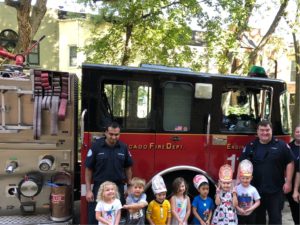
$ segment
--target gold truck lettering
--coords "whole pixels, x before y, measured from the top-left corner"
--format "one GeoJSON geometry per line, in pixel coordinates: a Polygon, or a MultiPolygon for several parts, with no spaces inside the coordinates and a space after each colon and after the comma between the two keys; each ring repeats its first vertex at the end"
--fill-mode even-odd
{"type": "Polygon", "coordinates": [[[245,147],[244,146],[236,144],[229,144],[231,143],[227,144],[226,148],[227,146],[227,150],[241,150],[245,147]]]}
{"type": "Polygon", "coordinates": [[[181,150],[183,149],[183,145],[179,145],[175,144],[175,145],[169,142],[164,144],[156,144],[153,142],[152,142],[148,144],[132,144],[128,145],[128,148],[131,150],[181,150]]]}

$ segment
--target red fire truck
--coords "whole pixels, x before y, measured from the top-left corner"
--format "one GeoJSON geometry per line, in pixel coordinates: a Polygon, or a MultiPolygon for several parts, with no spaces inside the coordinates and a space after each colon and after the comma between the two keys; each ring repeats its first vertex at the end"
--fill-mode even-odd
{"type": "MultiPolygon", "coordinates": [[[[127,143],[134,160],[133,175],[141,177],[146,179],[149,187],[151,179],[156,173],[162,175],[168,188],[168,195],[171,190],[171,183],[177,176],[182,176],[191,184],[194,175],[200,173],[205,175],[211,183],[211,195],[215,195],[214,185],[217,180],[218,170],[221,165],[227,163],[236,169],[238,157],[246,143],[255,138],[257,122],[264,118],[272,121],[275,136],[289,142],[289,135],[290,125],[288,95],[285,82],[279,80],[241,76],[217,75],[193,72],[187,69],[178,69],[160,66],[145,65],[139,68],[116,66],[87,64],[82,66],[82,91],[81,100],[82,104],[81,127],[82,139],[81,158],[82,162],[81,169],[81,223],[85,224],[87,220],[87,205],[85,197],[84,163],[88,149],[95,138],[102,136],[106,124],[110,121],[117,121],[122,127],[121,140],[127,143]]],[[[152,195],[151,188],[147,188],[147,194],[150,200],[152,195]]],[[[196,190],[190,185],[190,195],[196,194],[196,190]]]]}

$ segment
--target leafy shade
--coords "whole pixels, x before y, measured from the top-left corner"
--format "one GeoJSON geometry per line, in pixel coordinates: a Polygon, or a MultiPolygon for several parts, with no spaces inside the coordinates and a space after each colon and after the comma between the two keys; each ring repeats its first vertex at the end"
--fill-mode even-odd
{"type": "Polygon", "coordinates": [[[145,1],[141,0],[132,1],[124,0],[105,2],[99,7],[99,15],[92,18],[93,30],[93,34],[90,44],[85,48],[85,52],[88,57],[86,61],[96,63],[106,63],[124,65],[143,63],[152,63],[173,66],[179,66],[188,65],[192,67],[199,67],[198,59],[196,61],[196,53],[189,46],[192,40],[192,31],[188,24],[192,17],[201,14],[201,8],[196,0],[177,1],[163,0],[165,1],[149,0],[145,1]]]}

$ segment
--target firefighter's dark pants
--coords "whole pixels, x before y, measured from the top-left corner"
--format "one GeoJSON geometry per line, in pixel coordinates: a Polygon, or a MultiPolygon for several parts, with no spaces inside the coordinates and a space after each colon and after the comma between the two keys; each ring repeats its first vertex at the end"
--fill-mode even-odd
{"type": "Polygon", "coordinates": [[[266,212],[268,212],[269,224],[268,222],[269,225],[278,224],[282,224],[282,212],[284,200],[284,195],[282,191],[272,194],[261,194],[261,203],[259,207],[257,208],[256,213],[256,224],[266,224],[266,212]]]}

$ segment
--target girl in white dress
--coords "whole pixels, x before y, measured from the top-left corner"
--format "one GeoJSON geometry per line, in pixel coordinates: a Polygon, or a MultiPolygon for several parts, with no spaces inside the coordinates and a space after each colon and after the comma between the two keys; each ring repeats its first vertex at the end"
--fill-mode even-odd
{"type": "Polygon", "coordinates": [[[98,221],[98,225],[118,225],[120,221],[121,214],[121,210],[122,206],[119,197],[118,189],[115,183],[107,181],[100,185],[97,197],[97,202],[98,202],[95,209],[96,214],[96,218],[98,221]]]}
{"type": "Polygon", "coordinates": [[[220,168],[219,173],[219,186],[216,192],[215,200],[215,204],[218,206],[214,212],[213,217],[211,224],[214,225],[237,225],[238,223],[237,215],[236,210],[236,206],[238,205],[237,194],[235,188],[233,188],[232,177],[233,172],[231,166],[227,164],[225,164],[220,168]]]}
{"type": "Polygon", "coordinates": [[[173,182],[173,195],[170,200],[172,211],[172,215],[171,224],[174,225],[187,225],[188,223],[188,219],[190,215],[191,211],[191,205],[189,196],[187,194],[187,186],[186,181],[181,177],[177,177],[173,182]]]}

